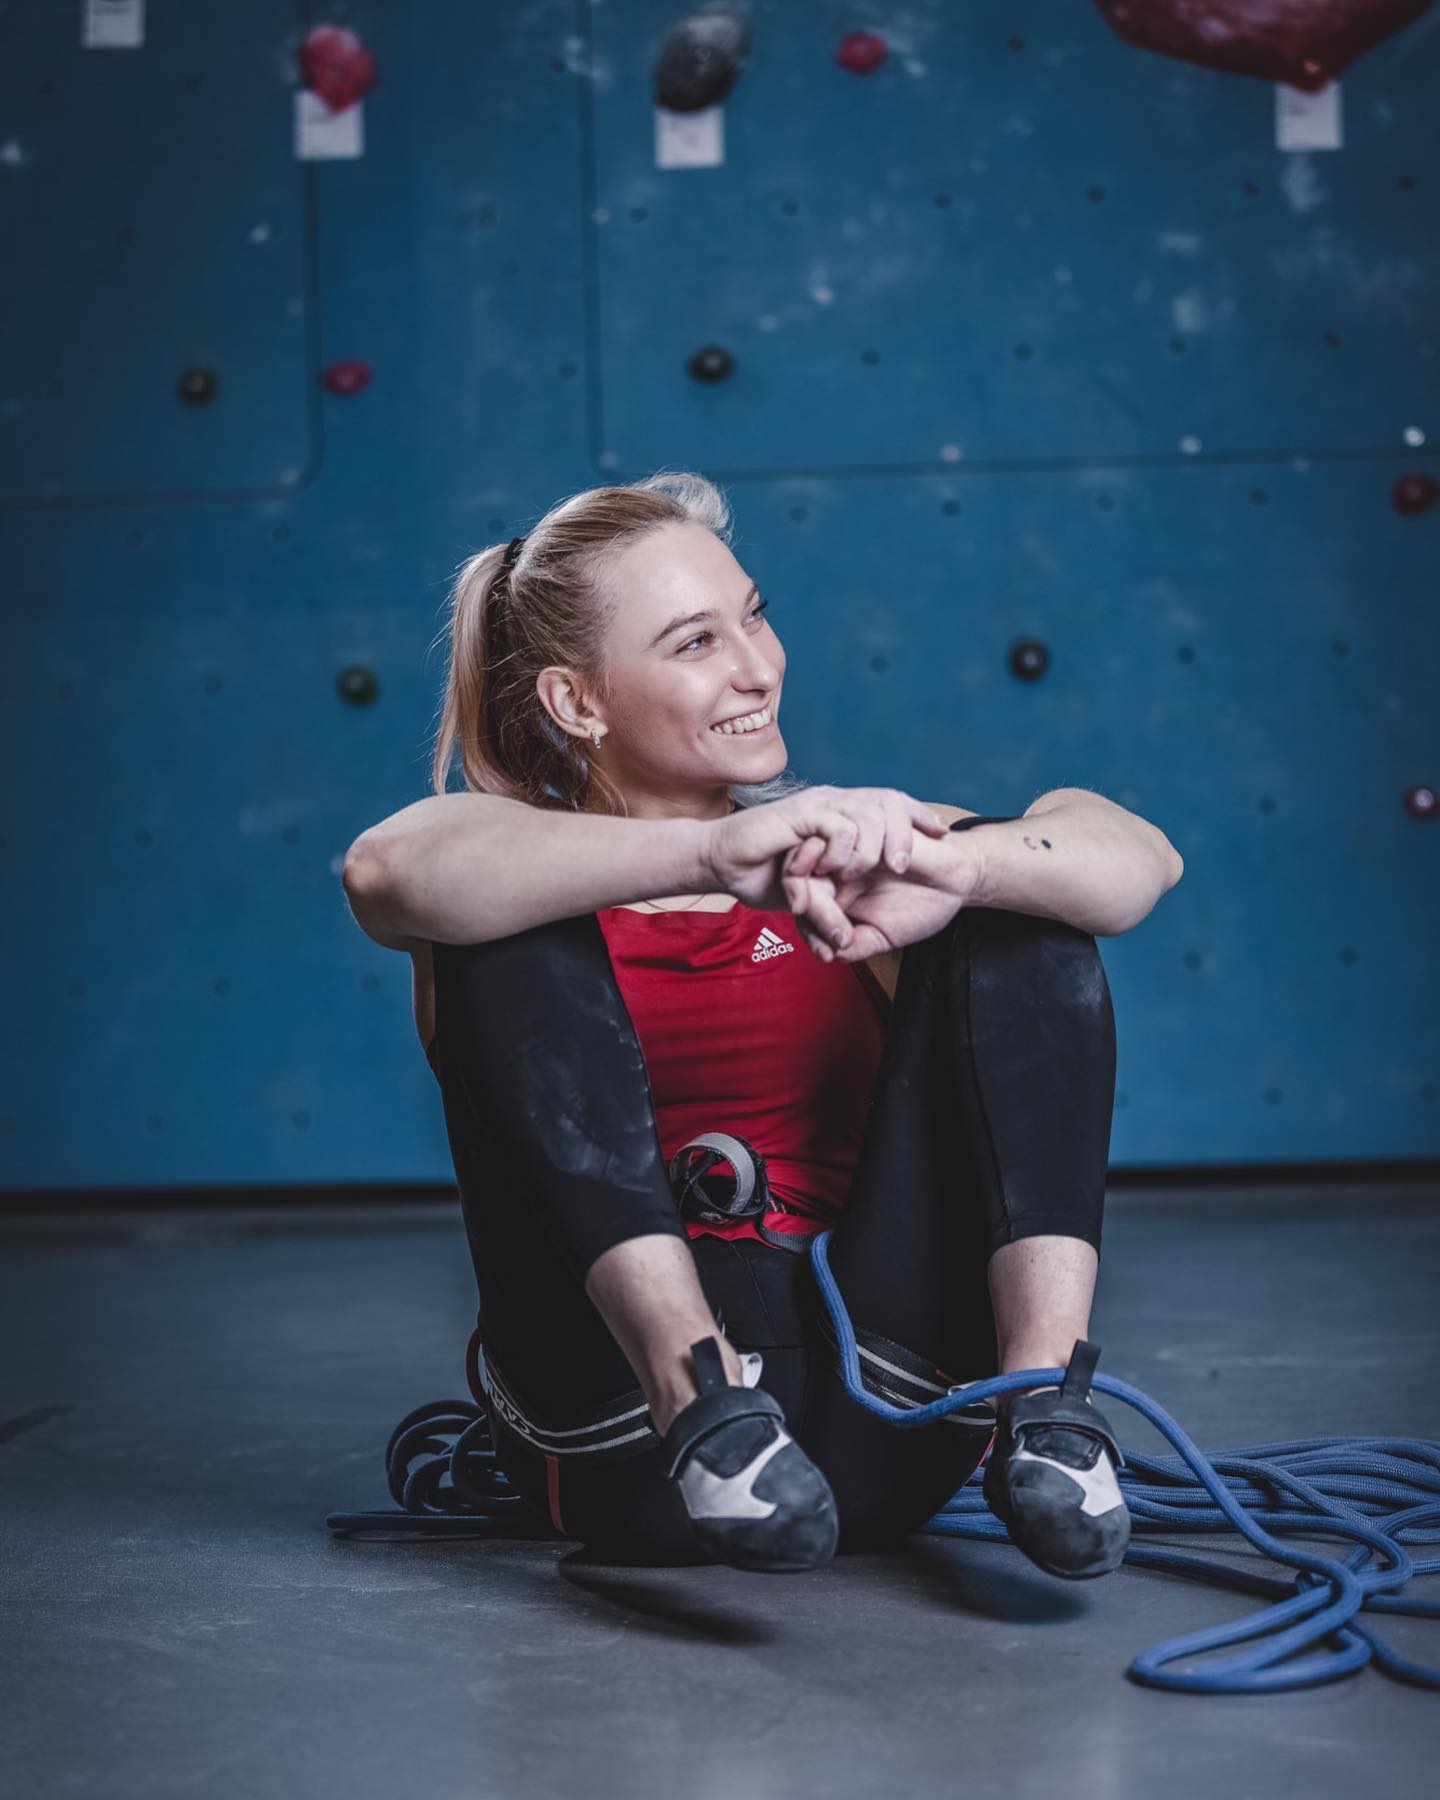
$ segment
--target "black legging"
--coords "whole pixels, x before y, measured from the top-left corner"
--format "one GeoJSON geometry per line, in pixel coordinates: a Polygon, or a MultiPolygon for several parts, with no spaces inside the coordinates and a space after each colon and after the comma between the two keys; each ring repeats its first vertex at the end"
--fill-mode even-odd
{"type": "MultiPolygon", "coordinates": [[[[587,913],[472,946],[435,945],[437,1059],[449,1136],[479,1295],[479,1325],[490,1374],[504,1382],[489,1408],[499,1460],[513,1483],[572,1538],[622,1559],[673,1564],[702,1561],[633,1371],[583,1286],[592,1262],[615,1243],[654,1233],[686,1236],[662,1161],[646,1065],[595,915],[587,913]],[[507,1421],[506,1395],[555,1455],[507,1421]]],[[[853,1184],[829,1245],[830,1264],[858,1336],[867,1388],[910,1406],[999,1371],[986,1267],[998,1247],[1033,1234],[1066,1234],[1099,1248],[1116,1073],[1115,1027],[1109,988],[1094,936],[1070,925],[1002,909],[964,906],[942,930],[906,949],[853,1184]]],[[[762,1386],[783,1404],[790,1432],[827,1476],[838,1502],[841,1552],[893,1544],[923,1524],[971,1477],[990,1440],[990,1426],[946,1420],[904,1432],[857,1406],[846,1394],[808,1254],[705,1235],[690,1243],[703,1290],[734,1348],[763,1353],[762,1386]]],[[[951,829],[1000,821],[976,816],[951,829]]]]}

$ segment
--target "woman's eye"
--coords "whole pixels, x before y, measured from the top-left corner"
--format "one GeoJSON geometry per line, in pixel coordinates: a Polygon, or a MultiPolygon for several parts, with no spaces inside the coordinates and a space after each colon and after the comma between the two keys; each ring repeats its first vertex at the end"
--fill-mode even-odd
{"type": "MultiPolygon", "coordinates": [[[[759,600],[748,615],[748,622],[752,622],[761,615],[769,603],[768,598],[759,600]]],[[[706,631],[697,635],[680,646],[681,653],[687,651],[694,645],[712,636],[712,632],[706,631]]]]}

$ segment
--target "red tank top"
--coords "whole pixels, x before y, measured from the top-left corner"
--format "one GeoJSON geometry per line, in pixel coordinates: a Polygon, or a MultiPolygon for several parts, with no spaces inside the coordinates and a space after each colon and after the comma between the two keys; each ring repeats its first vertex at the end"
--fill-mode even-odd
{"type": "MultiPolygon", "coordinates": [[[[755,910],[737,902],[729,911],[642,912],[623,907],[603,908],[596,914],[646,1062],[665,1162],[699,1131],[720,1129],[743,1137],[765,1155],[772,1195],[788,1209],[764,1214],[766,1229],[810,1236],[836,1223],[848,1192],[886,1034],[890,1003],[874,974],[857,964],[825,963],[809,950],[788,912],[755,910]]],[[[686,1235],[762,1239],[750,1219],[721,1225],[685,1220],[686,1235]]]]}

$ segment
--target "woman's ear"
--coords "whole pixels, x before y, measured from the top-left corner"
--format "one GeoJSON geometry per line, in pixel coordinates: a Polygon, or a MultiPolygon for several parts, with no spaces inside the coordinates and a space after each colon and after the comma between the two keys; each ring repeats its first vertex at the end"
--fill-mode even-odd
{"type": "Polygon", "coordinates": [[[540,671],[536,679],[536,696],[557,726],[574,736],[589,737],[592,723],[600,723],[594,717],[574,672],[562,666],[550,665],[540,671]]]}

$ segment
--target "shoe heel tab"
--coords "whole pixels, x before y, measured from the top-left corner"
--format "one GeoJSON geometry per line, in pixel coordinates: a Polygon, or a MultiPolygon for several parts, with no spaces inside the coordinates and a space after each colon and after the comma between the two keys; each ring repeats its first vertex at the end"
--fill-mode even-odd
{"type": "Polygon", "coordinates": [[[1076,1339],[1060,1390],[1065,1399],[1078,1403],[1088,1400],[1095,1370],[1101,1353],[1100,1346],[1088,1340],[1076,1339]]]}
{"type": "Polygon", "coordinates": [[[698,1393],[704,1394],[725,1388],[728,1384],[719,1343],[715,1337],[710,1336],[697,1341],[690,1347],[698,1393]]]}

